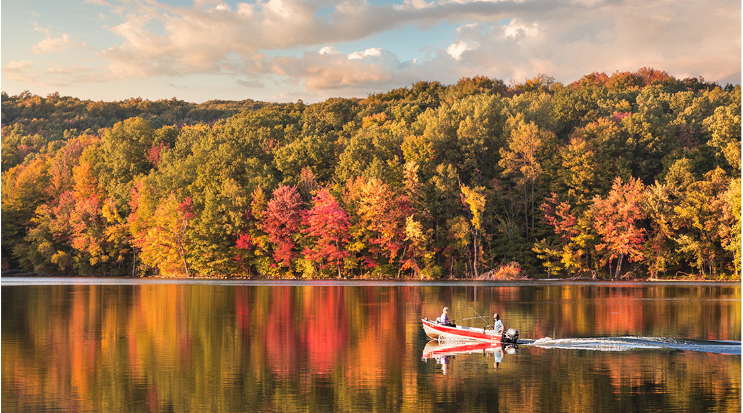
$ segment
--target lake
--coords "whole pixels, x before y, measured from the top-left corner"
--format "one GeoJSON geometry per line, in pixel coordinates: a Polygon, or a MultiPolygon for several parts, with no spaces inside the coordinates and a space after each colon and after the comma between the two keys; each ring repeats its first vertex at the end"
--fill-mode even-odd
{"type": "Polygon", "coordinates": [[[231,412],[248,411],[404,411],[522,412],[545,411],[741,411],[741,283],[511,282],[470,282],[240,281],[135,279],[41,278],[2,278],[2,411],[74,412],[125,411],[231,412]],[[457,324],[481,327],[498,311],[507,326],[520,331],[518,348],[428,340],[419,319],[438,317],[446,305],[457,324]]]}

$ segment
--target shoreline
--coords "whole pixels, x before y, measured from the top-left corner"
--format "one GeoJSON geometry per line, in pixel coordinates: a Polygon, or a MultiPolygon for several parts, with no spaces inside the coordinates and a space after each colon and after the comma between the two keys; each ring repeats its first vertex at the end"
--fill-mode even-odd
{"type": "Polygon", "coordinates": [[[172,277],[150,276],[141,277],[121,276],[89,276],[67,275],[42,275],[35,273],[16,271],[2,271],[1,278],[11,280],[75,280],[103,280],[160,281],[190,283],[211,282],[215,281],[222,282],[226,281],[263,283],[264,282],[293,283],[297,282],[308,283],[314,282],[337,283],[378,283],[382,282],[399,283],[450,283],[454,284],[493,283],[525,284],[536,283],[573,283],[598,284],[667,283],[714,283],[741,284],[741,279],[719,280],[688,278],[639,279],[606,279],[587,277],[557,278],[528,278],[494,279],[454,278],[428,279],[406,277],[402,278],[273,278],[251,277],[172,277]]]}

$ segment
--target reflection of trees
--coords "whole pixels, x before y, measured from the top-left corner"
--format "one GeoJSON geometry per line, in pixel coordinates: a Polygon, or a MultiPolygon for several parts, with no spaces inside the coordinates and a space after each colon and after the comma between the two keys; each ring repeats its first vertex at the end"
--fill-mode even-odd
{"type": "MultiPolygon", "coordinates": [[[[266,360],[273,373],[282,378],[291,377],[298,367],[299,346],[298,333],[294,317],[295,311],[291,293],[293,287],[278,287],[271,296],[270,309],[266,317],[263,339],[265,344],[266,360]]],[[[255,325],[260,320],[252,320],[255,325]]]]}
{"type": "Polygon", "coordinates": [[[345,308],[344,289],[334,288],[325,288],[321,289],[304,287],[302,291],[302,300],[304,319],[301,323],[302,338],[301,343],[306,349],[307,359],[310,369],[320,374],[327,374],[338,364],[342,349],[348,344],[349,326],[347,319],[347,312],[345,308]]]}
{"type": "Polygon", "coordinates": [[[370,286],[250,286],[190,285],[3,287],[2,410],[131,411],[237,411],[372,410],[416,411],[454,406],[462,410],[492,410],[493,406],[511,411],[558,410],[632,410],[638,406],[664,406],[685,411],[706,402],[705,409],[740,410],[740,357],[713,354],[665,351],[614,353],[592,353],[590,357],[576,356],[576,352],[525,347],[501,366],[492,380],[473,375],[463,368],[492,370],[493,359],[472,357],[450,369],[457,381],[430,376],[420,365],[421,332],[418,317],[436,317],[447,304],[457,320],[472,316],[465,303],[483,314],[497,311],[526,338],[636,335],[740,340],[740,286],[684,286],[586,285],[474,287],[370,286]],[[482,396],[462,399],[462,391],[482,396]]]}

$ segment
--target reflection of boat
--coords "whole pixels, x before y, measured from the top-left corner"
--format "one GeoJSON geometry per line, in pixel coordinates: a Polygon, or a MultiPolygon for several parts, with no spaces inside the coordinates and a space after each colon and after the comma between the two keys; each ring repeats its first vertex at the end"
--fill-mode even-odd
{"type": "Polygon", "coordinates": [[[494,330],[485,328],[475,328],[464,326],[457,326],[441,324],[435,321],[429,320],[426,318],[421,320],[426,334],[433,339],[447,338],[456,339],[485,341],[490,342],[517,343],[518,339],[518,331],[512,328],[508,329],[503,335],[497,334],[494,330]]]}
{"type": "Polygon", "coordinates": [[[518,353],[518,344],[504,344],[500,342],[470,341],[447,341],[431,340],[426,345],[423,351],[422,360],[427,361],[431,359],[435,360],[437,364],[441,365],[443,374],[447,374],[450,361],[456,356],[463,355],[481,354],[487,357],[493,356],[493,366],[497,369],[502,362],[505,354],[514,354],[518,353]]]}
{"type": "Polygon", "coordinates": [[[422,359],[428,359],[433,358],[437,359],[443,356],[449,356],[462,354],[485,353],[495,353],[502,349],[501,343],[485,342],[482,341],[478,342],[468,341],[470,342],[456,342],[450,343],[444,342],[440,342],[436,340],[432,340],[427,343],[423,351],[422,359]]]}

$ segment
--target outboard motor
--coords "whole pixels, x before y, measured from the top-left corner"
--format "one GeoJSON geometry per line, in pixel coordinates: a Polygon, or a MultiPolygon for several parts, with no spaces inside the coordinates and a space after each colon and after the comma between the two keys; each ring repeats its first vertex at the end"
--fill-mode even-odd
{"type": "Polygon", "coordinates": [[[507,342],[516,344],[518,340],[519,334],[517,330],[513,328],[509,328],[504,334],[504,341],[507,342]]]}

